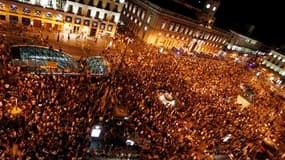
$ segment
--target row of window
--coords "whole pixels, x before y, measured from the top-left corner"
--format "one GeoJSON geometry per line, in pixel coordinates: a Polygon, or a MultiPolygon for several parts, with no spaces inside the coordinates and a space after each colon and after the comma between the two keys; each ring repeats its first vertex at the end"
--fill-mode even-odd
{"type": "MultiPolygon", "coordinates": [[[[192,36],[196,38],[201,38],[206,40],[210,40],[214,42],[221,43],[225,43],[226,41],[227,40],[218,36],[210,35],[210,33],[201,34],[199,31],[194,32],[196,31],[191,30],[187,27],[188,28],[183,28],[179,30],[179,28],[177,29],[175,29],[181,33],[184,33],[186,35],[192,36]]],[[[138,24],[141,28],[142,22],[137,19],[139,18],[136,18],[129,14],[125,15],[132,21],[136,24],[138,24]]],[[[161,26],[162,31],[164,28],[165,30],[166,24],[166,23],[162,23],[161,26]]],[[[181,40],[187,39],[183,37],[182,36],[181,40]]],[[[174,38],[171,35],[170,37],[174,38]]],[[[181,38],[176,38],[179,39],[181,38]]],[[[166,34],[168,35],[170,34],[166,34]]],[[[177,37],[179,37],[178,35],[177,37]]],[[[168,37],[170,36],[167,36],[168,37]]]]}
{"type": "Polygon", "coordinates": [[[271,52],[268,54],[271,56],[268,57],[268,61],[278,66],[280,66],[280,68],[285,68],[285,59],[282,57],[275,54],[273,56],[271,52]]]}
{"type": "MultiPolygon", "coordinates": [[[[39,16],[39,17],[43,15],[41,10],[34,10],[34,12],[32,13],[32,9],[28,7],[24,7],[22,10],[22,13],[25,14],[31,14],[31,13],[34,14],[35,16],[39,16]]],[[[19,10],[18,6],[15,4],[11,4],[9,8],[10,11],[13,12],[18,12],[19,10]]],[[[105,13],[103,19],[104,20],[108,20],[112,22],[114,22],[115,18],[115,15],[113,15],[109,17],[108,18],[107,13],[105,13]]],[[[61,18],[63,18],[62,14],[55,14],[55,19],[58,21],[63,21],[63,19],[61,18]]],[[[53,18],[53,14],[50,12],[46,12],[44,15],[45,18],[53,18]]],[[[5,4],[1,2],[0,3],[0,10],[5,10],[5,4]]],[[[100,12],[98,11],[97,10],[95,18],[97,18],[98,19],[100,15],[100,12]]],[[[88,10],[89,16],[87,17],[90,17],[90,14],[91,10],[88,10]]]]}
{"type": "MultiPolygon", "coordinates": [[[[126,4],[125,9],[123,13],[124,15],[128,14],[132,13],[131,14],[135,15],[143,21],[145,17],[146,13],[147,12],[143,9],[135,5],[136,4],[128,3],[130,4],[126,4]]],[[[148,25],[149,24],[152,18],[152,16],[150,15],[147,20],[148,25]]]]}
{"type": "MultiPolygon", "coordinates": [[[[74,23],[77,24],[82,24],[82,19],[77,17],[74,19],[74,23]]],[[[86,19],[84,20],[83,21],[83,25],[88,26],[90,25],[91,21],[86,19]]],[[[65,21],[66,22],[70,22],[71,24],[73,17],[69,16],[66,16],[65,21]]],[[[92,21],[92,27],[98,27],[98,22],[96,21],[92,21]]],[[[100,29],[104,30],[106,26],[106,24],[105,23],[101,23],[100,25],[100,29]]],[[[109,24],[107,27],[107,29],[108,31],[112,31],[113,27],[113,25],[109,24]]]]}
{"type": "MultiPolygon", "coordinates": [[[[76,9],[73,9],[73,5],[69,5],[66,12],[70,13],[74,13],[78,15],[83,15],[83,16],[92,17],[92,10],[90,9],[87,10],[87,13],[88,14],[84,15],[83,14],[82,7],[78,7],[76,12],[76,9]]],[[[108,16],[107,13],[104,13],[103,18],[101,19],[106,20],[108,20],[112,22],[114,22],[115,18],[115,15],[108,16]]],[[[96,19],[100,19],[101,18],[100,11],[96,11],[95,14],[94,18],[96,19]]]]}
{"type": "MultiPolygon", "coordinates": [[[[180,24],[178,24],[170,23],[168,27],[168,31],[175,32],[176,32],[187,35],[202,39],[209,40],[219,43],[225,43],[226,41],[226,39],[222,38],[222,37],[201,31],[198,30],[196,31],[180,24]]],[[[167,23],[165,22],[164,21],[161,25],[161,30],[165,30],[166,28],[167,23]]]]}
{"type": "MultiPolygon", "coordinates": [[[[40,17],[44,15],[45,18],[53,18],[54,15],[56,17],[54,18],[58,21],[62,21],[63,19],[63,15],[61,14],[57,14],[53,15],[53,13],[49,12],[42,13],[42,11],[40,10],[34,10],[33,14],[36,16],[40,17]]],[[[32,9],[28,7],[24,7],[22,10],[22,13],[25,15],[31,14],[32,13],[32,9]]],[[[15,4],[11,4],[9,10],[12,12],[18,12],[19,10],[17,5],[15,4]]],[[[0,9],[4,10],[5,9],[5,5],[1,2],[0,3],[0,9]]]]}
{"type": "MultiPolygon", "coordinates": [[[[92,21],[92,24],[91,21],[89,20],[85,20],[87,19],[83,20],[83,25],[88,26],[90,26],[90,23],[91,23],[91,26],[94,27],[94,28],[98,27],[99,23],[100,22],[94,21],[92,21]]],[[[100,23],[99,29],[100,28],[101,30],[105,30],[106,26],[107,27],[107,31],[112,31],[113,29],[113,25],[109,24],[107,25],[104,23],[100,23]]],[[[18,23],[18,18],[19,20],[18,16],[14,16],[10,15],[9,18],[11,23],[18,23]]],[[[31,20],[28,18],[23,17],[22,19],[22,23],[25,25],[29,25],[31,24],[31,20]]],[[[77,24],[81,25],[82,24],[82,20],[83,19],[75,17],[77,18],[74,19],[74,23],[77,24]]],[[[73,18],[74,17],[68,16],[66,16],[65,21],[66,22],[72,22],[73,18]]],[[[4,15],[0,15],[0,20],[6,20],[6,16],[4,15]]]]}
{"type": "MultiPolygon", "coordinates": [[[[37,5],[49,8],[59,9],[63,9],[65,1],[66,0],[57,0],[54,5],[53,0],[38,0],[34,1],[26,0],[19,0],[17,1],[28,3],[33,5],[37,5]]],[[[96,2],[93,0],[86,1],[89,3],[85,3],[85,1],[83,0],[78,1],[74,0],[68,0],[74,2],[78,2],[86,5],[93,6],[100,8],[103,8],[107,10],[112,10],[116,12],[118,12],[118,4],[114,4],[113,7],[109,7],[111,6],[110,2],[107,2],[104,8],[103,5],[103,1],[101,0],[98,1],[98,3],[94,3],[96,2]]],[[[126,1],[124,0],[115,0],[116,3],[123,3],[126,1]]]]}
{"type": "MultiPolygon", "coordinates": [[[[203,39],[206,40],[210,40],[217,43],[226,43],[226,39],[219,36],[208,33],[202,32],[197,30],[197,31],[194,30],[189,27],[179,24],[172,23],[168,24],[164,21],[161,25],[160,29],[163,30],[167,30],[173,32],[177,32],[182,34],[191,36],[197,38],[203,39]]],[[[123,10],[123,15],[124,15],[128,18],[135,23],[138,23],[139,26],[141,26],[141,22],[142,21],[144,20],[145,16],[145,10],[142,9],[136,5],[131,3],[128,4],[127,3],[124,12],[123,10]],[[141,19],[141,21],[140,21],[139,19],[141,19]]],[[[150,23],[152,19],[152,15],[149,15],[146,22],[148,24],[150,23]]]]}

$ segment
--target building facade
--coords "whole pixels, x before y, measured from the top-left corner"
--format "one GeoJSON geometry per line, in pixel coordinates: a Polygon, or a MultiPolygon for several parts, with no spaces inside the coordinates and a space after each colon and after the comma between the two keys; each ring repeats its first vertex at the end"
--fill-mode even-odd
{"type": "Polygon", "coordinates": [[[124,0],[75,0],[71,1],[67,0],[66,1],[60,0],[18,0],[22,2],[5,0],[0,0],[0,22],[4,23],[4,22],[21,26],[32,27],[43,29],[65,32],[66,33],[71,33],[82,34],[86,36],[94,36],[98,37],[105,36],[109,36],[113,37],[115,34],[117,29],[117,25],[119,21],[121,12],[125,4],[124,0]]]}
{"type": "Polygon", "coordinates": [[[266,57],[263,61],[262,64],[269,69],[270,69],[276,73],[281,77],[285,77],[285,58],[284,54],[283,54],[280,52],[273,50],[271,50],[271,52],[266,57]]]}
{"type": "MultiPolygon", "coordinates": [[[[187,51],[191,52],[195,52],[216,53],[221,50],[230,38],[231,37],[230,33],[219,29],[217,29],[210,25],[214,22],[213,15],[219,5],[215,3],[202,9],[197,9],[193,7],[189,6],[181,5],[182,2],[176,3],[181,7],[185,8],[178,8],[185,11],[186,16],[167,9],[161,7],[149,0],[129,0],[124,9],[122,13],[121,19],[132,32],[137,36],[146,42],[154,45],[160,47],[164,47],[170,49],[174,47],[177,48],[182,48],[187,51]],[[207,9],[207,10],[212,10],[208,13],[202,11],[207,9]]],[[[214,1],[207,1],[206,5],[209,5],[209,3],[214,1]]]]}
{"type": "Polygon", "coordinates": [[[228,44],[227,45],[227,50],[244,54],[253,55],[264,55],[269,52],[270,52],[269,48],[259,41],[256,40],[247,36],[241,34],[234,31],[230,30],[232,36],[228,44]]]}

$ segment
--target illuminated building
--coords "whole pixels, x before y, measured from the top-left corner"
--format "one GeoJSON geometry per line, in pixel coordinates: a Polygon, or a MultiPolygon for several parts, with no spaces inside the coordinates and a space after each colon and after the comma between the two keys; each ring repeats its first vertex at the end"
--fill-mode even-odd
{"type": "Polygon", "coordinates": [[[121,12],[123,8],[125,1],[123,0],[117,0],[113,1],[107,0],[72,0],[74,1],[66,0],[67,1],[59,0],[17,0],[21,2],[5,0],[0,0],[0,22],[5,22],[14,24],[19,26],[34,27],[42,29],[57,31],[62,31],[66,33],[70,33],[83,34],[87,36],[95,36],[99,37],[104,36],[114,36],[117,29],[117,25],[119,21],[121,12]]]}
{"type": "Polygon", "coordinates": [[[234,31],[230,30],[232,37],[228,43],[227,46],[227,50],[229,50],[235,52],[246,54],[261,55],[265,55],[266,52],[269,52],[269,49],[262,43],[261,42],[247,36],[241,34],[234,31]]]}
{"type": "Polygon", "coordinates": [[[188,51],[211,53],[216,53],[221,50],[231,37],[231,33],[215,28],[212,25],[215,20],[214,15],[218,7],[220,2],[215,0],[205,0],[203,5],[199,8],[194,6],[181,0],[168,0],[164,1],[154,0],[129,0],[122,13],[122,19],[129,28],[140,38],[149,43],[159,47],[164,47],[170,49],[174,47],[177,48],[182,48],[188,51]]]}
{"type": "Polygon", "coordinates": [[[41,6],[47,8],[59,9],[63,8],[63,6],[66,0],[17,0],[17,1],[25,3],[29,3],[29,4],[41,6]]]}
{"type": "Polygon", "coordinates": [[[285,58],[284,54],[283,54],[278,51],[272,50],[269,54],[264,60],[262,63],[264,66],[272,70],[277,73],[281,76],[284,77],[285,75],[285,58]]]}

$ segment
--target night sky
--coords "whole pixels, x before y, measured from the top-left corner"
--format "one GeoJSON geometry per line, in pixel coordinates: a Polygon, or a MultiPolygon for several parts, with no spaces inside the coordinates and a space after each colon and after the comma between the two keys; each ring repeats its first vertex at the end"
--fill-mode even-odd
{"type": "Polygon", "coordinates": [[[283,5],[281,0],[221,0],[221,4],[218,10],[217,9],[215,26],[226,29],[231,29],[244,34],[248,36],[261,41],[268,45],[276,47],[280,46],[285,45],[285,6],[283,5]],[[252,32],[248,32],[250,28],[254,28],[252,32]]]}

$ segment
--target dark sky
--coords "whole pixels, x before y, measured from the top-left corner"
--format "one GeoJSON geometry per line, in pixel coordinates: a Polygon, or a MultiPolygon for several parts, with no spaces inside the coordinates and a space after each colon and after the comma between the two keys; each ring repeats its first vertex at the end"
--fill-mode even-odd
{"type": "Polygon", "coordinates": [[[263,42],[266,44],[276,46],[285,45],[285,8],[283,4],[282,0],[221,0],[221,4],[219,9],[217,10],[216,17],[216,21],[215,26],[220,27],[226,29],[232,29],[239,32],[254,38],[263,42]],[[248,31],[251,25],[255,26],[255,28],[251,34],[248,34],[248,31]]]}

